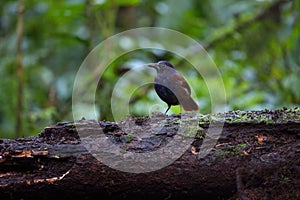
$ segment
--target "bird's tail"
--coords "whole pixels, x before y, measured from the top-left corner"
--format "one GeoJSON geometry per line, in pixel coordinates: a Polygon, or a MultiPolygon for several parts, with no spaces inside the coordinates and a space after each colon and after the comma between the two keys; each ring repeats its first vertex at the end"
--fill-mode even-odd
{"type": "Polygon", "coordinates": [[[189,96],[190,97],[183,98],[181,103],[180,101],[180,103],[181,105],[185,111],[196,111],[200,109],[199,105],[189,96]]]}

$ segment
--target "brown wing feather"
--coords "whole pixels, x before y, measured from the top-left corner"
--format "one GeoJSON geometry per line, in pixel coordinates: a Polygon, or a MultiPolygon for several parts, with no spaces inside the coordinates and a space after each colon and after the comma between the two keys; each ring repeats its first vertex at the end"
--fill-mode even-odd
{"type": "Polygon", "coordinates": [[[170,76],[169,75],[169,80],[172,84],[170,87],[170,88],[176,95],[179,101],[182,106],[186,111],[199,110],[199,107],[197,103],[191,98],[190,93],[191,95],[191,90],[187,82],[184,78],[184,77],[179,74],[179,73],[175,73],[170,76]]]}
{"type": "Polygon", "coordinates": [[[183,76],[178,73],[175,73],[168,77],[170,77],[170,82],[174,84],[174,88],[175,87],[179,90],[180,90],[184,89],[188,94],[189,95],[191,94],[191,90],[186,80],[185,80],[183,76]]]}

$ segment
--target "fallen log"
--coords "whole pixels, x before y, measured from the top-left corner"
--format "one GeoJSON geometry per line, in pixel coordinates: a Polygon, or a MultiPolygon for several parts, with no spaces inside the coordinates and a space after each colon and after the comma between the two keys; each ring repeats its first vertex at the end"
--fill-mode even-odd
{"type": "Polygon", "coordinates": [[[300,195],[300,108],[269,111],[235,111],[211,115],[196,115],[189,119],[197,121],[197,129],[188,129],[195,131],[194,135],[180,135],[180,129],[185,134],[189,132],[182,123],[185,115],[159,115],[137,118],[131,117],[122,122],[101,122],[90,120],[81,120],[69,122],[60,122],[53,126],[46,127],[38,136],[12,140],[0,139],[0,193],[1,199],[88,199],[154,199],[262,199],[299,199],[300,195]],[[188,148],[169,164],[158,169],[147,167],[148,160],[144,160],[146,164],[139,162],[132,166],[126,163],[122,165],[122,160],[132,155],[140,156],[150,152],[156,152],[154,160],[164,162],[164,155],[170,155],[168,150],[177,152],[176,148],[167,145],[177,138],[181,138],[174,146],[179,145],[189,139],[188,148]],[[108,152],[118,163],[107,163],[102,152],[107,150],[106,144],[110,144],[109,150],[118,149],[123,153],[120,158],[115,155],[113,150],[108,152]],[[214,138],[216,127],[221,129],[220,135],[214,138]],[[207,143],[206,138],[211,138],[215,143],[207,143]],[[207,151],[204,156],[199,156],[203,151],[207,151]],[[209,148],[203,148],[205,141],[209,148]],[[158,151],[165,147],[163,154],[158,151]]]}

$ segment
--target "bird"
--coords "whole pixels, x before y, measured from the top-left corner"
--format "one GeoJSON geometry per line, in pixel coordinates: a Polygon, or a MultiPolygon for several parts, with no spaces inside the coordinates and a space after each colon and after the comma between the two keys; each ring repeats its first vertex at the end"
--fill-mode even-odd
{"type": "Polygon", "coordinates": [[[166,115],[172,105],[181,105],[185,111],[199,111],[199,105],[192,99],[191,94],[191,90],[187,82],[181,74],[177,72],[173,65],[167,61],[160,61],[156,63],[150,63],[146,66],[156,69],[157,74],[154,81],[154,87],[156,92],[160,99],[167,103],[168,107],[165,113],[166,115]]]}

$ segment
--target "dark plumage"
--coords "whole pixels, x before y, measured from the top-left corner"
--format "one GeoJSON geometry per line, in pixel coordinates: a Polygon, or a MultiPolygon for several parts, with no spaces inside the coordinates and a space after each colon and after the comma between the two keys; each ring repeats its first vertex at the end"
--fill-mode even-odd
{"type": "Polygon", "coordinates": [[[162,100],[168,104],[168,107],[165,113],[167,113],[172,105],[181,105],[185,111],[190,111],[199,110],[199,106],[191,97],[191,91],[189,86],[183,76],[177,72],[172,64],[166,61],[160,61],[157,63],[151,63],[147,65],[157,70],[157,76],[155,77],[154,86],[156,91],[158,95],[162,100]]]}

